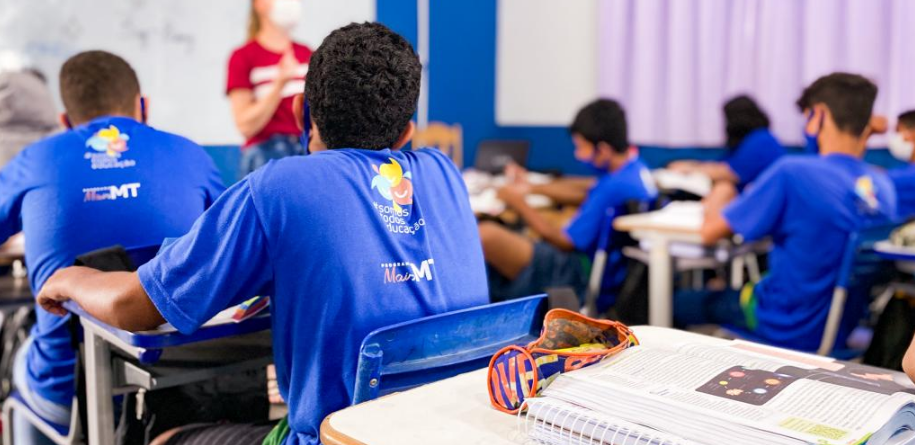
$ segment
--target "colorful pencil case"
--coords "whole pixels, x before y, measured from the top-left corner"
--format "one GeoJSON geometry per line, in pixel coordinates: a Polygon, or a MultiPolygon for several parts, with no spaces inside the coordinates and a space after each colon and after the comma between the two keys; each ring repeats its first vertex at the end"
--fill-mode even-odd
{"type": "Polygon", "coordinates": [[[608,320],[596,320],[568,310],[554,309],[546,314],[541,337],[524,347],[512,345],[504,348],[495,354],[490,362],[488,373],[488,384],[491,403],[497,410],[516,415],[525,400],[538,395],[561,373],[583,368],[595,364],[639,342],[630,329],[622,323],[608,320]]]}

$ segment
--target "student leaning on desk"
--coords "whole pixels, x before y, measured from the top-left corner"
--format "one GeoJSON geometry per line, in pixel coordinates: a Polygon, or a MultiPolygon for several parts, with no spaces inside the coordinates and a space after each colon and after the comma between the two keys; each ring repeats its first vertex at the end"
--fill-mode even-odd
{"type": "MultiPolygon", "coordinates": [[[[24,149],[0,173],[0,240],[22,231],[27,239],[25,255],[31,289],[41,289],[49,277],[58,269],[72,265],[78,255],[117,244],[132,247],[156,246],[165,238],[179,236],[187,232],[195,220],[225,189],[213,161],[199,146],[182,137],[160,131],[146,125],[148,101],[141,93],[138,79],[132,68],[120,57],[101,51],[89,51],[72,56],[60,70],[60,94],[67,113],[60,117],[68,131],[42,140],[24,149]]],[[[19,353],[14,366],[14,383],[23,398],[36,413],[52,423],[68,425],[74,392],[74,355],[67,318],[56,317],[38,310],[37,322],[19,353]]],[[[39,433],[16,418],[15,443],[34,443],[39,433]]]]}
{"type": "MultiPolygon", "coordinates": [[[[760,283],[747,285],[742,291],[684,292],[675,297],[675,319],[679,325],[712,323],[733,325],[750,330],[756,336],[775,345],[809,351],[816,351],[823,331],[843,251],[850,233],[865,223],[886,223],[896,219],[896,199],[894,187],[885,174],[862,161],[867,138],[870,134],[869,122],[878,87],[859,75],[836,73],[820,78],[804,91],[797,105],[808,117],[806,131],[819,147],[819,156],[796,156],[783,158],[765,172],[749,190],[727,206],[727,198],[706,201],[707,213],[702,230],[703,241],[708,244],[737,233],[747,241],[771,236],[774,244],[770,273],[760,283]]],[[[835,344],[844,345],[851,328],[862,315],[860,308],[850,305],[835,344]]]]}
{"type": "MultiPolygon", "coordinates": [[[[192,230],[134,273],[104,273],[75,266],[56,273],[40,291],[39,300],[45,309],[63,316],[62,302],[72,299],[102,322],[128,330],[145,330],[167,321],[184,333],[193,332],[218,312],[257,294],[271,295],[273,349],[280,392],[289,405],[289,416],[274,429],[267,443],[317,444],[320,422],[329,414],[351,404],[360,343],[370,331],[396,323],[487,303],[484,266],[474,215],[459,171],[443,153],[429,148],[405,152],[396,150],[411,139],[422,67],[410,43],[381,24],[350,24],[331,33],[313,55],[306,92],[311,108],[310,155],[271,162],[232,187],[196,222],[192,230]]],[[[237,439],[241,428],[263,440],[270,428],[210,425],[174,432],[168,443],[188,443],[209,438],[237,439]]],[[[303,95],[296,98],[295,113],[302,119],[303,95]]]]}
{"type": "MultiPolygon", "coordinates": [[[[541,293],[547,287],[568,286],[574,288],[579,296],[583,296],[587,278],[586,267],[598,247],[600,232],[610,210],[623,211],[630,201],[648,201],[656,198],[657,190],[648,170],[638,157],[638,151],[629,144],[625,112],[617,101],[602,99],[591,103],[579,111],[570,128],[577,160],[586,164],[601,176],[595,181],[572,179],[545,186],[530,185],[522,180],[499,190],[499,197],[520,215],[529,227],[541,237],[543,241],[535,242],[494,222],[482,222],[479,227],[485,257],[489,267],[488,274],[491,297],[496,301],[541,293]],[[558,201],[573,202],[583,205],[572,221],[564,228],[552,224],[526,203],[525,196],[532,193],[544,194],[558,201]]],[[[626,270],[624,261],[618,252],[623,246],[607,246],[611,253],[605,274],[604,287],[618,291],[624,281],[626,270]]],[[[606,310],[614,301],[615,295],[610,294],[598,302],[598,310],[606,310]]]]}

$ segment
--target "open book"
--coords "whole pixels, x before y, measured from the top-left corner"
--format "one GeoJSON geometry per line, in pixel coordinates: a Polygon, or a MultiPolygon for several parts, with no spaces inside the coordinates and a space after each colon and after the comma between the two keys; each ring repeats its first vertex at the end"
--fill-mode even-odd
{"type": "Polygon", "coordinates": [[[915,443],[915,388],[902,374],[739,341],[726,341],[667,329],[650,327],[635,330],[643,343],[591,367],[561,375],[537,398],[530,399],[523,424],[527,436],[537,442],[550,444],[691,445],[853,444],[898,445],[915,443]]]}

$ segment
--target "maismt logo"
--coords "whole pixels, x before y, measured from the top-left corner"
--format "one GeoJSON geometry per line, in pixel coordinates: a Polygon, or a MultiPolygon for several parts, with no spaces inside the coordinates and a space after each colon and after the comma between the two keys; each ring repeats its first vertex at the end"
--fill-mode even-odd
{"type": "Polygon", "coordinates": [[[127,134],[123,133],[114,125],[110,125],[108,128],[100,129],[97,133],[87,140],[86,145],[96,151],[103,153],[112,158],[120,158],[121,153],[128,151],[127,141],[131,138],[127,134]]]}
{"type": "Polygon", "coordinates": [[[392,207],[397,214],[403,213],[403,206],[411,205],[413,202],[413,186],[411,181],[412,177],[410,172],[404,172],[400,164],[394,159],[390,157],[390,163],[380,165],[380,167],[373,164],[372,167],[377,174],[372,181],[372,188],[377,190],[385,199],[392,202],[392,207]]]}
{"type": "Polygon", "coordinates": [[[430,258],[421,262],[419,266],[412,262],[402,262],[382,263],[381,266],[384,270],[384,284],[411,282],[433,281],[433,270],[434,260],[430,258]]]}
{"type": "Polygon", "coordinates": [[[84,196],[84,202],[103,201],[134,198],[138,197],[138,190],[142,184],[139,183],[126,183],[128,184],[106,186],[86,188],[82,189],[84,196]]]}

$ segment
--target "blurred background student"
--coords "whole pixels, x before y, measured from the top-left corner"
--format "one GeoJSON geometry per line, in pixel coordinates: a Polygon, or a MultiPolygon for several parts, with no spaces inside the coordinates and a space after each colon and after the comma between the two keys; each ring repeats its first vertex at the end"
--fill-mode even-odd
{"type": "Polygon", "coordinates": [[[58,116],[44,76],[38,71],[28,68],[26,62],[14,53],[6,52],[0,55],[0,168],[5,165],[26,146],[59,129],[58,116]]]}
{"type": "Polygon", "coordinates": [[[729,154],[721,161],[704,162],[690,161],[678,161],[671,164],[670,169],[687,173],[696,171],[706,174],[714,181],[723,181],[733,183],[740,190],[755,180],[759,175],[779,158],[785,154],[785,150],[769,129],[770,121],[768,116],[750,96],[742,95],[733,98],[726,103],[723,108],[726,126],[726,146],[729,154]]]}
{"type": "Polygon", "coordinates": [[[293,41],[290,34],[302,16],[302,0],[252,0],[247,39],[247,43],[234,51],[229,61],[226,91],[230,100],[236,127],[245,139],[241,161],[240,177],[250,173],[271,160],[288,156],[305,154],[305,149],[299,141],[300,132],[292,112],[292,96],[303,90],[312,50],[308,47],[293,41]]]}

